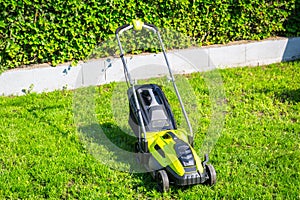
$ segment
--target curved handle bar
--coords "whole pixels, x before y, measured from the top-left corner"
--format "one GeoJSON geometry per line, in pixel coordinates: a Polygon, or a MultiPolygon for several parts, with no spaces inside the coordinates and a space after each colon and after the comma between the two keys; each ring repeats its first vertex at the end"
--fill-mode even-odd
{"type": "Polygon", "coordinates": [[[145,22],[143,27],[150,29],[155,29],[153,30],[158,31],[158,29],[155,25],[146,23],[145,22]]]}
{"type": "Polygon", "coordinates": [[[122,30],[128,27],[129,25],[130,27],[130,24],[126,24],[124,25],[123,25],[117,28],[115,32],[115,34],[117,34],[122,30]]]}

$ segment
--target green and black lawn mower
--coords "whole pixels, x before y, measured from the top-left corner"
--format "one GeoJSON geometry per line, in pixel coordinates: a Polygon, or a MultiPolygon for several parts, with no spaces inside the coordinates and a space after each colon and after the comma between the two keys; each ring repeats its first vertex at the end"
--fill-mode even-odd
{"type": "Polygon", "coordinates": [[[120,50],[120,57],[122,61],[125,75],[128,86],[127,94],[129,101],[129,124],[137,138],[136,147],[138,161],[157,181],[159,190],[163,192],[168,191],[170,184],[181,186],[200,184],[214,185],[216,182],[216,172],[213,166],[207,163],[209,155],[205,154],[203,162],[197,155],[193,147],[194,137],[177,127],[170,105],[161,87],[155,84],[150,84],[136,85],[131,76],[124,57],[124,53],[119,36],[126,31],[133,29],[138,32],[143,29],[147,29],[153,32],[158,38],[161,48],[168,70],[169,75],[183,114],[191,133],[192,133],[192,128],[176,85],[175,81],[164,47],[159,31],[154,25],[144,23],[138,20],[133,20],[133,24],[127,24],[119,27],[116,31],[116,37],[120,50]]]}

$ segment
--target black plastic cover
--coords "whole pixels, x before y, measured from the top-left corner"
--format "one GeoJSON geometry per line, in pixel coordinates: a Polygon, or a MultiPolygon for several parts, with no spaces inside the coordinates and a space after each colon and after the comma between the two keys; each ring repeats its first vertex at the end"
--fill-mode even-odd
{"type": "MultiPolygon", "coordinates": [[[[147,84],[143,85],[139,85],[135,86],[135,89],[143,120],[145,126],[146,132],[156,132],[166,130],[173,130],[177,128],[175,121],[174,116],[170,107],[170,105],[165,95],[159,86],[155,84],[147,84]]],[[[138,119],[138,112],[136,104],[134,99],[132,86],[130,87],[127,92],[128,95],[130,112],[129,119],[129,124],[134,132],[138,137],[138,131],[141,125],[138,119]]]]}

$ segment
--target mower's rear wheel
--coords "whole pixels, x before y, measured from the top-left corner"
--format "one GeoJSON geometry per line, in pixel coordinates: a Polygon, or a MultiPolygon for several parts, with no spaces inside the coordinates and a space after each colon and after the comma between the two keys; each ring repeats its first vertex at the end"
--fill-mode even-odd
{"type": "Polygon", "coordinates": [[[156,175],[158,190],[161,192],[167,192],[169,189],[169,179],[167,174],[165,170],[159,170],[156,175]]]}
{"type": "Polygon", "coordinates": [[[210,185],[211,186],[215,184],[216,182],[216,172],[213,166],[209,164],[204,168],[206,168],[206,172],[207,172],[209,178],[207,179],[206,184],[210,185]]]}

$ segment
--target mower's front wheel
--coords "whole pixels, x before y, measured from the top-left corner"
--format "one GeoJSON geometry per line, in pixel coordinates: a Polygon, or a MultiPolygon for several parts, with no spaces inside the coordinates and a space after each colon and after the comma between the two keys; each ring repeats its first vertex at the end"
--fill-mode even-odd
{"type": "Polygon", "coordinates": [[[215,184],[216,182],[216,172],[213,166],[209,164],[204,168],[206,168],[206,172],[209,178],[206,180],[206,183],[211,186],[215,184]]]}
{"type": "Polygon", "coordinates": [[[159,170],[156,175],[158,190],[161,192],[167,192],[169,189],[169,179],[167,174],[165,170],[159,170]]]}

